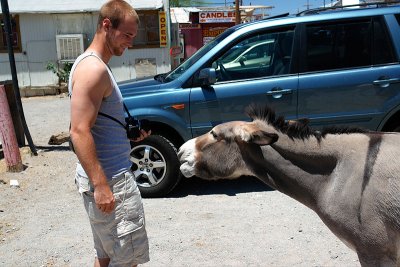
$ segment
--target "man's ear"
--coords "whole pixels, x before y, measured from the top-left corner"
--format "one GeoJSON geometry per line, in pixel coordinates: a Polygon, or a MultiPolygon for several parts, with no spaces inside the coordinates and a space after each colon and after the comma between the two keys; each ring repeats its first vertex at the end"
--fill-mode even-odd
{"type": "Polygon", "coordinates": [[[251,133],[251,135],[250,140],[247,142],[252,143],[262,146],[266,145],[270,145],[276,142],[279,138],[277,134],[273,133],[269,133],[264,131],[258,130],[251,133]]]}
{"type": "Polygon", "coordinates": [[[109,18],[104,18],[102,22],[103,28],[106,30],[104,31],[109,31],[111,29],[112,25],[112,24],[109,18]]]}

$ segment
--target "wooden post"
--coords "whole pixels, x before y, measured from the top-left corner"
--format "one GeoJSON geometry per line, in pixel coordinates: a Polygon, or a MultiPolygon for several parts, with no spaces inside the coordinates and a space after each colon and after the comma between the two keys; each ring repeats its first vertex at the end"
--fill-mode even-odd
{"type": "Polygon", "coordinates": [[[2,142],[2,146],[5,160],[8,172],[19,172],[23,170],[23,166],[14,128],[10,111],[8,103],[4,85],[0,85],[0,138],[2,142]]]}
{"type": "Polygon", "coordinates": [[[26,145],[25,140],[25,136],[23,126],[21,119],[20,113],[18,108],[15,94],[12,81],[0,81],[0,85],[4,85],[9,107],[11,114],[12,119],[17,140],[19,147],[22,147],[26,145]]]}
{"type": "Polygon", "coordinates": [[[241,22],[241,15],[239,5],[239,0],[235,0],[235,25],[240,24],[241,22]]]}

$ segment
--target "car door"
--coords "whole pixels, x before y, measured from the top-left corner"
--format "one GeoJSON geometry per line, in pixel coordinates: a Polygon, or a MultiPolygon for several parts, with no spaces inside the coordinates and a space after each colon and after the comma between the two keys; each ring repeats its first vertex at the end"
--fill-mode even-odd
{"type": "Polygon", "coordinates": [[[197,136],[208,131],[214,126],[223,122],[237,120],[250,120],[245,114],[246,107],[252,104],[268,105],[276,110],[280,115],[284,115],[290,118],[295,118],[297,114],[297,94],[298,76],[291,71],[294,32],[294,27],[271,31],[258,32],[230,44],[227,49],[214,57],[204,66],[214,68],[217,74],[217,82],[209,86],[195,86],[191,89],[190,100],[191,127],[193,136],[197,136]],[[258,50],[264,48],[265,51],[259,51],[251,55],[252,63],[256,62],[257,66],[244,62],[237,64],[226,62],[225,58],[231,58],[230,53],[237,53],[238,47],[243,47],[249,44],[254,44],[258,42],[263,45],[266,41],[274,46],[258,45],[258,50]]]}
{"type": "Polygon", "coordinates": [[[317,126],[328,126],[335,125],[358,126],[376,130],[384,117],[394,106],[399,101],[393,101],[400,92],[399,76],[400,70],[397,58],[392,45],[391,40],[382,17],[351,19],[303,25],[304,46],[302,48],[302,71],[299,76],[299,117],[307,117],[311,119],[311,124],[317,126]]]}

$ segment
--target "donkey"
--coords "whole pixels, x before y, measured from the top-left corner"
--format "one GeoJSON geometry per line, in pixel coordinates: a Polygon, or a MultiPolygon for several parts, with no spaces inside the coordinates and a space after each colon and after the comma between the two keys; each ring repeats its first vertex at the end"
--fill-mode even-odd
{"type": "Polygon", "coordinates": [[[315,211],[330,230],[349,247],[355,250],[362,266],[400,266],[400,164],[395,160],[400,158],[400,134],[392,133],[371,132],[366,130],[345,128],[334,128],[317,131],[310,128],[306,120],[298,122],[285,121],[283,117],[277,117],[272,109],[251,106],[246,110],[252,121],[248,122],[235,121],[217,125],[208,133],[188,141],[180,147],[178,155],[181,162],[181,173],[187,177],[195,176],[205,179],[232,179],[244,175],[255,176],[271,187],[295,199],[315,211]]]}

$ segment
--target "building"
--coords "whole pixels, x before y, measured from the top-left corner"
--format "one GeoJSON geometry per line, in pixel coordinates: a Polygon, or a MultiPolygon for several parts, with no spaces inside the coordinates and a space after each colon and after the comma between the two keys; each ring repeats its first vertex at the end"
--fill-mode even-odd
{"type": "MultiPolygon", "coordinates": [[[[43,94],[43,90],[55,90],[59,82],[58,76],[46,68],[47,64],[51,62],[61,67],[67,62],[72,62],[87,46],[91,42],[96,30],[98,11],[105,0],[43,0],[39,1],[33,0],[13,0],[8,2],[12,19],[14,51],[18,76],[18,80],[22,95],[43,94]]],[[[133,47],[127,51],[120,57],[114,57],[109,64],[117,80],[120,81],[168,72],[171,68],[170,48],[171,44],[170,23],[168,0],[128,0],[137,11],[141,21],[137,37],[134,42],[133,47]]],[[[10,80],[11,76],[5,36],[3,19],[1,16],[0,53],[0,80],[10,80]]]]}
{"type": "MultiPolygon", "coordinates": [[[[222,7],[213,7],[209,8],[205,7],[199,7],[171,8],[171,21],[172,25],[177,24],[179,25],[180,41],[181,46],[183,47],[181,57],[183,60],[188,58],[204,45],[223,32],[230,27],[235,26],[236,15],[234,7],[230,6],[224,6],[222,7]]],[[[263,11],[273,8],[272,6],[239,6],[241,23],[244,23],[258,19],[262,19],[269,14],[260,13],[255,14],[255,10],[263,11]]]]}

